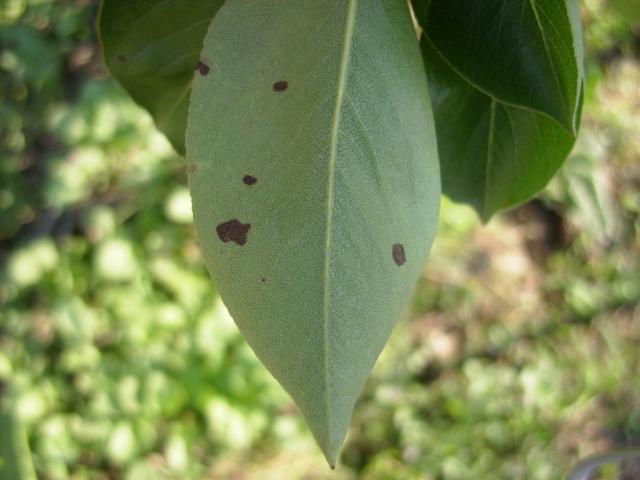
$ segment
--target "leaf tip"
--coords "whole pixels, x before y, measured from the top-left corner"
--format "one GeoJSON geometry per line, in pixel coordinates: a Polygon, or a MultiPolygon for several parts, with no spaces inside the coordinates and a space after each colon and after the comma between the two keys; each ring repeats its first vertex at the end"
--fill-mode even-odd
{"type": "Polygon", "coordinates": [[[329,468],[333,471],[335,471],[338,462],[338,458],[341,450],[341,446],[338,446],[337,448],[327,451],[322,447],[323,452],[327,461],[329,468]]]}
{"type": "Polygon", "coordinates": [[[482,210],[484,211],[477,211],[478,215],[483,226],[485,226],[489,223],[495,212],[486,210],[482,210]]]}
{"type": "Polygon", "coordinates": [[[329,467],[333,470],[337,467],[338,461],[347,432],[348,428],[348,425],[343,429],[344,433],[336,435],[336,431],[334,430],[329,438],[318,435],[314,425],[310,423],[309,425],[318,445],[320,448],[326,460],[329,467]]]}

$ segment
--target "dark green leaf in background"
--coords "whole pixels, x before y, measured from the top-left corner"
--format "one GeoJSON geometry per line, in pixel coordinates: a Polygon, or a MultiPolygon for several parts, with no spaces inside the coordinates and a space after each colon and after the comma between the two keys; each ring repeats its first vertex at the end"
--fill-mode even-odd
{"type": "Polygon", "coordinates": [[[514,0],[433,0],[415,2],[416,15],[425,32],[421,43],[432,95],[441,163],[443,191],[453,199],[471,204],[486,222],[496,211],[524,201],[542,189],[561,166],[573,145],[579,121],[583,81],[581,36],[577,0],[518,1],[514,0]]]}
{"type": "Polygon", "coordinates": [[[184,140],[190,91],[196,69],[200,51],[207,27],[224,0],[103,0],[99,24],[105,62],[113,75],[137,102],[151,113],[158,127],[168,138],[179,153],[184,154],[184,140]]]}
{"type": "Polygon", "coordinates": [[[416,2],[416,12],[426,37],[433,47],[458,74],[482,91],[504,103],[542,112],[555,119],[573,134],[577,131],[583,72],[582,63],[583,53],[578,0],[431,0],[416,2]]]}
{"type": "Polygon", "coordinates": [[[506,105],[480,91],[455,73],[424,38],[421,43],[429,77],[440,153],[443,188],[444,193],[454,200],[468,203],[474,207],[483,220],[487,221],[498,210],[512,206],[529,198],[545,186],[561,166],[571,149],[575,139],[555,121],[544,115],[530,110],[506,105]]]}
{"type": "Polygon", "coordinates": [[[186,140],[195,220],[206,261],[227,306],[252,348],[295,400],[331,465],[335,463],[348,428],[355,401],[393,326],[403,312],[427,254],[436,229],[440,191],[436,141],[427,84],[413,25],[405,0],[332,0],[228,0],[215,18],[206,38],[202,56],[211,70],[195,79],[186,140]]]}

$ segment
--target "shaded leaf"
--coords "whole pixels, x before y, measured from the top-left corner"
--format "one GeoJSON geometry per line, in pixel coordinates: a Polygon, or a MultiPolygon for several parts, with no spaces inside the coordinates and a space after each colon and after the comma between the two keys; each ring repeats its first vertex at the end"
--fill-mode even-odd
{"type": "Polygon", "coordinates": [[[432,95],[442,173],[443,192],[454,200],[469,203],[485,221],[500,209],[508,208],[526,200],[543,188],[562,165],[574,142],[581,109],[583,80],[581,35],[577,1],[480,0],[468,1],[414,0],[417,17],[424,30],[421,43],[432,95]]]}
{"type": "Polygon", "coordinates": [[[421,44],[431,90],[441,164],[443,192],[454,200],[471,204],[485,221],[500,209],[511,207],[527,199],[544,187],[561,166],[571,149],[575,139],[555,121],[542,114],[522,108],[509,106],[480,91],[454,72],[433,48],[424,36],[421,44]]]}
{"type": "Polygon", "coordinates": [[[228,0],[215,18],[204,43],[203,54],[214,62],[210,75],[195,79],[186,140],[195,220],[207,265],[229,310],[255,352],[295,400],[330,463],[335,463],[351,418],[353,406],[370,371],[411,294],[436,229],[440,191],[437,151],[427,84],[413,25],[404,0],[337,0],[322,2],[311,0],[228,0]]]}
{"type": "Polygon", "coordinates": [[[583,52],[578,0],[414,0],[419,21],[429,42],[455,72],[477,88],[504,104],[514,105],[544,113],[558,121],[570,132],[574,133],[578,130],[583,74],[583,52]]]}
{"type": "Polygon", "coordinates": [[[211,20],[225,0],[103,0],[99,22],[100,34],[105,62],[113,75],[137,102],[149,111],[159,128],[168,138],[179,153],[184,154],[184,140],[190,91],[198,63],[203,40],[211,20]]]}

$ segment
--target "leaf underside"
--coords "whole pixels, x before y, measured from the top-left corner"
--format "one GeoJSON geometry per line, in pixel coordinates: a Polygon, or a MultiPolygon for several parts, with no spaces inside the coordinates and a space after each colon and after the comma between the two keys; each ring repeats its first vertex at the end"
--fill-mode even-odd
{"type": "Polygon", "coordinates": [[[428,89],[415,33],[405,0],[295,0],[228,0],[215,18],[206,37],[202,54],[210,63],[210,73],[195,78],[187,131],[187,149],[195,220],[206,263],[233,318],[261,360],[295,400],[331,465],[335,464],[349,424],[356,399],[396,320],[401,316],[427,254],[436,229],[440,194],[438,157],[428,89]]]}
{"type": "Polygon", "coordinates": [[[453,199],[472,205],[486,222],[498,210],[511,207],[528,199],[544,187],[561,166],[572,147],[579,122],[583,82],[581,37],[576,0],[437,0],[425,1],[415,0],[416,14],[424,31],[421,43],[432,96],[441,164],[443,192],[453,199]]]}
{"type": "Polygon", "coordinates": [[[105,62],[113,76],[121,83],[134,100],[149,111],[157,125],[180,154],[185,155],[184,140],[191,87],[197,67],[206,68],[197,64],[205,33],[214,15],[223,4],[225,0],[103,0],[99,21],[100,36],[105,62]]]}

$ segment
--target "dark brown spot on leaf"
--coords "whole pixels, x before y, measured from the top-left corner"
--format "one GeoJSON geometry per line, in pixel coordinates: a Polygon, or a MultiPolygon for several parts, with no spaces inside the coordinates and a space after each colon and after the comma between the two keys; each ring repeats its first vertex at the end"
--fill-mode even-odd
{"type": "Polygon", "coordinates": [[[262,283],[266,283],[266,279],[267,281],[266,277],[262,277],[261,280],[262,283]]]}
{"type": "Polygon", "coordinates": [[[127,58],[124,54],[120,53],[122,54],[118,54],[116,58],[119,63],[125,63],[127,62],[127,58]]]}
{"type": "Polygon", "coordinates": [[[193,174],[195,173],[197,169],[197,165],[193,163],[190,163],[187,167],[187,173],[189,174],[193,174]]]}
{"type": "Polygon", "coordinates": [[[392,250],[392,255],[395,262],[398,266],[401,266],[406,263],[406,257],[404,247],[402,244],[397,243],[393,245],[392,250]]]}
{"type": "Polygon", "coordinates": [[[273,89],[276,92],[283,92],[287,90],[288,88],[288,82],[286,81],[279,81],[275,83],[274,82],[273,89]]]}
{"type": "Polygon", "coordinates": [[[210,71],[210,67],[202,61],[200,59],[196,65],[196,69],[200,74],[204,76],[208,75],[210,71]]]}
{"type": "Polygon", "coordinates": [[[229,221],[218,225],[216,229],[219,238],[225,243],[232,241],[241,246],[246,244],[247,240],[247,235],[251,227],[251,224],[243,224],[236,219],[233,219],[229,221]]]}
{"type": "Polygon", "coordinates": [[[258,180],[257,179],[257,178],[251,175],[245,175],[243,178],[243,183],[250,186],[256,184],[258,180]]]}

